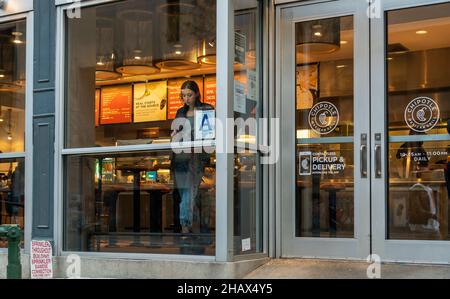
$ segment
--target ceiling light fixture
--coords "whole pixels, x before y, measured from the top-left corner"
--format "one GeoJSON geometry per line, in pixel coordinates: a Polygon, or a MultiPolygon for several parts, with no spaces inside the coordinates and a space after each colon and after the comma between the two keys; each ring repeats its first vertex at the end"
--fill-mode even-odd
{"type": "Polygon", "coordinates": [[[153,13],[146,10],[126,10],[120,13],[119,16],[123,21],[124,31],[126,32],[126,36],[125,40],[127,45],[123,54],[124,55],[117,55],[121,61],[119,65],[115,68],[116,72],[124,76],[145,76],[159,73],[161,70],[153,65],[153,46],[149,41],[147,34],[151,29],[153,25],[152,19],[153,17],[153,13]]]}
{"type": "Polygon", "coordinates": [[[416,34],[420,35],[424,35],[428,33],[428,31],[424,30],[420,30],[416,31],[416,34]]]}
{"type": "Polygon", "coordinates": [[[329,19],[317,20],[298,23],[296,25],[296,42],[297,52],[304,53],[332,53],[339,50],[341,44],[340,37],[341,37],[340,18],[331,18],[329,19]]]}
{"type": "Polygon", "coordinates": [[[198,62],[202,64],[211,65],[215,65],[216,63],[216,42],[214,38],[208,41],[204,40],[199,41],[199,45],[198,52],[200,55],[198,58],[198,62]]]}

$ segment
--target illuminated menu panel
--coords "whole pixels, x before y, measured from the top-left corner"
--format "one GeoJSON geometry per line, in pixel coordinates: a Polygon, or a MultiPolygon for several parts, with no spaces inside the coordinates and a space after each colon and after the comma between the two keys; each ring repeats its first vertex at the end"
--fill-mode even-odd
{"type": "Polygon", "coordinates": [[[100,101],[100,93],[101,95],[100,89],[96,89],[95,94],[95,127],[98,127],[99,125],[99,119],[100,101]]]}
{"type": "Polygon", "coordinates": [[[181,99],[181,88],[184,82],[189,80],[194,81],[198,84],[202,98],[203,98],[203,78],[202,77],[198,78],[191,78],[187,79],[185,78],[169,80],[168,85],[168,119],[174,119],[178,110],[183,107],[183,103],[181,99]]]}
{"type": "Polygon", "coordinates": [[[134,85],[134,122],[136,123],[158,121],[162,121],[166,120],[167,104],[167,81],[161,81],[159,82],[153,82],[138,84],[134,85]]]}
{"type": "Polygon", "coordinates": [[[103,88],[101,94],[101,103],[100,124],[103,125],[112,124],[127,123],[131,123],[132,113],[132,85],[124,85],[120,86],[107,87],[103,88]]]}
{"type": "Polygon", "coordinates": [[[205,78],[204,95],[205,93],[204,102],[205,103],[212,105],[214,107],[216,107],[216,77],[214,76],[209,76],[205,78]]]}

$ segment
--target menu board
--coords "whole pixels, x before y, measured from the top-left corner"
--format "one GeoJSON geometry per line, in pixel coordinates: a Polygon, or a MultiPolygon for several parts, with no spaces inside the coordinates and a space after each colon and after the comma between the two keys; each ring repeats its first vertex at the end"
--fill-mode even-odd
{"type": "Polygon", "coordinates": [[[94,115],[95,121],[95,127],[98,127],[99,125],[99,119],[100,101],[100,93],[101,95],[100,89],[96,89],[95,92],[95,106],[94,111],[95,111],[94,115]]]}
{"type": "Polygon", "coordinates": [[[162,121],[166,120],[167,104],[167,81],[160,81],[158,82],[153,82],[138,84],[134,85],[134,122],[136,123],[156,121],[162,121]]]}
{"type": "Polygon", "coordinates": [[[168,85],[168,119],[174,119],[178,110],[184,105],[181,98],[181,88],[184,82],[190,80],[195,82],[198,84],[200,91],[202,99],[203,97],[203,77],[196,77],[198,78],[193,78],[185,79],[187,78],[175,79],[169,80],[168,85]]]}
{"type": "Polygon", "coordinates": [[[216,108],[216,77],[214,76],[208,76],[205,78],[204,89],[204,95],[205,93],[204,99],[204,103],[205,103],[209,104],[216,108]]]}
{"type": "Polygon", "coordinates": [[[101,94],[101,103],[100,124],[103,125],[125,123],[131,123],[132,113],[132,85],[120,85],[122,86],[103,87],[101,94]]]}

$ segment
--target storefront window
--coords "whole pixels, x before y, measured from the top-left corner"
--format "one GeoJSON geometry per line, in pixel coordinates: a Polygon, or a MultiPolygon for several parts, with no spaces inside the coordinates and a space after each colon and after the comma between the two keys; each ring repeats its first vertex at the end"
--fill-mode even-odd
{"type": "Polygon", "coordinates": [[[449,240],[449,160],[450,133],[448,128],[450,117],[450,36],[444,32],[450,32],[450,3],[387,12],[388,36],[387,56],[388,100],[388,121],[390,141],[389,148],[389,191],[388,214],[388,238],[393,239],[432,240],[449,240]]]}
{"type": "Polygon", "coordinates": [[[0,24],[0,129],[0,153],[13,153],[25,151],[24,135],[25,129],[25,85],[26,45],[26,21],[18,21],[9,23],[0,24]]]}
{"type": "MultiPolygon", "coordinates": [[[[0,224],[17,224],[24,231],[25,191],[25,161],[21,158],[16,159],[2,159],[0,163],[0,224]]],[[[7,242],[6,238],[0,238],[0,247],[7,247],[7,242]]]]}
{"type": "Polygon", "coordinates": [[[129,0],[82,8],[80,19],[66,19],[65,133],[64,172],[65,234],[64,250],[73,251],[204,255],[215,255],[215,162],[214,148],[195,147],[200,143],[182,144],[190,151],[180,153],[172,150],[172,146],[180,141],[188,142],[203,141],[213,146],[215,135],[214,121],[216,101],[216,0],[191,0],[129,0]],[[68,149],[77,149],[77,157],[67,153],[68,149]],[[127,145],[127,154],[117,152],[127,145]],[[105,148],[105,153],[99,153],[98,148],[105,148]]]}
{"type": "MultiPolygon", "coordinates": [[[[24,231],[25,199],[25,161],[24,157],[25,145],[25,103],[26,91],[25,86],[27,33],[25,20],[22,20],[0,24],[0,224],[17,224],[24,231]],[[8,154],[8,158],[1,158],[3,154],[8,154]]],[[[0,247],[7,247],[7,240],[2,238],[0,241],[0,247]]]]}
{"type": "Polygon", "coordinates": [[[235,139],[237,144],[235,157],[234,186],[234,242],[233,246],[235,255],[258,253],[263,252],[263,235],[262,186],[261,181],[262,169],[257,148],[261,135],[258,129],[262,115],[261,72],[261,27],[262,1],[251,0],[253,1],[234,1],[235,15],[235,50],[234,73],[234,117],[236,121],[235,139]]]}
{"type": "Polygon", "coordinates": [[[215,255],[215,156],[207,153],[175,154],[169,150],[155,153],[113,154],[66,156],[65,161],[65,250],[72,251],[113,252],[171,254],[215,255]],[[197,169],[187,170],[187,160],[195,160],[197,169]],[[194,199],[186,203],[186,197],[194,199]],[[184,231],[185,226],[190,229],[184,231]]]}
{"type": "Polygon", "coordinates": [[[181,97],[181,86],[188,80],[195,82],[198,87],[200,104],[205,108],[214,109],[216,100],[216,5],[214,0],[204,1],[197,0],[163,1],[128,0],[108,5],[89,7],[82,10],[83,17],[79,19],[66,19],[67,31],[66,43],[67,53],[65,148],[80,148],[170,143],[171,137],[171,125],[183,103],[181,97]]]}
{"type": "Polygon", "coordinates": [[[341,17],[302,22],[296,24],[296,164],[296,206],[295,210],[296,228],[296,237],[349,238],[354,236],[354,119],[354,31],[353,16],[341,17]]]}

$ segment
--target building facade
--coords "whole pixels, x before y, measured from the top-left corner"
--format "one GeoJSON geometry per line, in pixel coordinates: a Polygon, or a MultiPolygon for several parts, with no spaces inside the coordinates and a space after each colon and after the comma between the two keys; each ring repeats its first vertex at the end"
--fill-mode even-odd
{"type": "MultiPolygon", "coordinates": [[[[446,264],[450,262],[449,220],[450,68],[450,1],[429,0],[337,1],[244,0],[48,0],[5,0],[0,10],[0,142],[1,224],[17,224],[24,229],[23,255],[24,277],[30,277],[30,240],[49,240],[53,248],[55,277],[70,277],[67,268],[77,258],[82,277],[153,278],[238,278],[273,258],[303,258],[365,260],[374,253],[383,261],[446,264]]],[[[6,264],[6,249],[1,260],[6,264]]]]}

